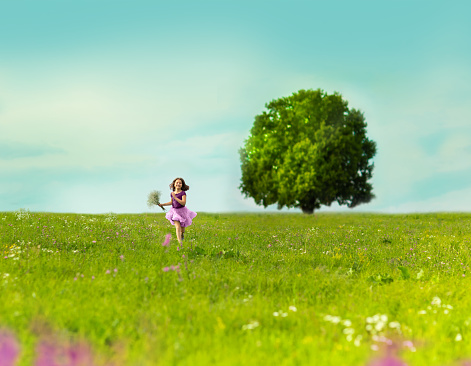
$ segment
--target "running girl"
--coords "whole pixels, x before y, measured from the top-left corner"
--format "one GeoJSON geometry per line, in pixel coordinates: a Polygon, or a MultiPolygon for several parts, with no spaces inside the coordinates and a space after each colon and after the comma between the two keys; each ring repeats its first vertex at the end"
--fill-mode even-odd
{"type": "Polygon", "coordinates": [[[160,207],[172,205],[172,207],[166,215],[166,217],[173,226],[175,224],[177,240],[181,245],[184,238],[184,232],[186,227],[192,225],[192,219],[198,215],[186,207],[186,191],[189,190],[189,186],[185,182],[183,178],[175,178],[169,186],[172,191],[171,196],[171,201],[159,205],[160,207]]]}

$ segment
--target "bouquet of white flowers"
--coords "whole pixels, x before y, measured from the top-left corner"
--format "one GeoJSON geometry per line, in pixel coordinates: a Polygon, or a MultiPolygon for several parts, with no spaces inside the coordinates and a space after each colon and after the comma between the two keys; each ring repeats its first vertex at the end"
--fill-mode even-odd
{"type": "MultiPolygon", "coordinates": [[[[161,193],[159,191],[155,191],[155,190],[149,193],[147,202],[148,206],[148,207],[152,207],[154,205],[159,205],[160,203],[160,197],[161,193]]],[[[165,211],[165,209],[164,207],[160,207],[163,208],[161,209],[165,211]]]]}

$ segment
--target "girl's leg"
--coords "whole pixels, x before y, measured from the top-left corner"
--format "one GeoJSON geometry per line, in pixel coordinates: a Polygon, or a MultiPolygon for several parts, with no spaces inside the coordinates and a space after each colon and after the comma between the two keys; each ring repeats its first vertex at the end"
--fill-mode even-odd
{"type": "Polygon", "coordinates": [[[181,227],[182,231],[182,240],[184,240],[185,227],[181,227]]]}
{"type": "Polygon", "coordinates": [[[179,221],[174,221],[176,230],[177,239],[180,244],[182,244],[182,229],[179,221]]]}

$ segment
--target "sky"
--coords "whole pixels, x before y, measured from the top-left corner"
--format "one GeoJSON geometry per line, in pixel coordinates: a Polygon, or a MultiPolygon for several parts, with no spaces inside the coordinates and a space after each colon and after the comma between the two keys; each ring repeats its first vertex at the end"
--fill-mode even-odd
{"type": "Polygon", "coordinates": [[[471,211],[471,21],[471,2],[447,0],[338,1],[219,0],[215,1],[27,0],[0,0],[0,211],[19,210],[86,213],[126,213],[159,212],[146,206],[148,192],[156,189],[169,196],[168,184],[176,177],[183,177],[189,186],[187,207],[196,212],[277,212],[276,206],[260,207],[238,190],[241,176],[239,153],[258,113],[264,112],[266,103],[304,89],[322,89],[329,93],[338,92],[349,102],[349,107],[363,111],[368,125],[367,136],[378,144],[372,181],[375,199],[352,210],[342,206],[321,207],[320,212],[336,211],[398,213],[402,212],[471,211]]]}

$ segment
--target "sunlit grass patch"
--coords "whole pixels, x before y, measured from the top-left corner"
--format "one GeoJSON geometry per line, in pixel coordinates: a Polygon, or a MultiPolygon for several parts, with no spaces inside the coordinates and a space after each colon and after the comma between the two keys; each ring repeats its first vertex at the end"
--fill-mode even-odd
{"type": "Polygon", "coordinates": [[[262,363],[338,365],[343,364],[367,364],[374,358],[381,358],[385,349],[395,349],[393,356],[411,365],[451,365],[455,360],[470,358],[471,298],[468,294],[469,251],[471,214],[390,215],[354,214],[319,214],[315,216],[288,214],[199,214],[193,225],[187,229],[183,247],[179,246],[172,229],[162,214],[126,215],[84,215],[22,212],[0,214],[0,326],[12,346],[17,344],[20,365],[30,365],[51,342],[56,343],[58,355],[76,349],[97,364],[161,365],[174,364],[238,364],[257,365],[262,363]],[[56,340],[66,338],[66,344],[56,340]]]}

